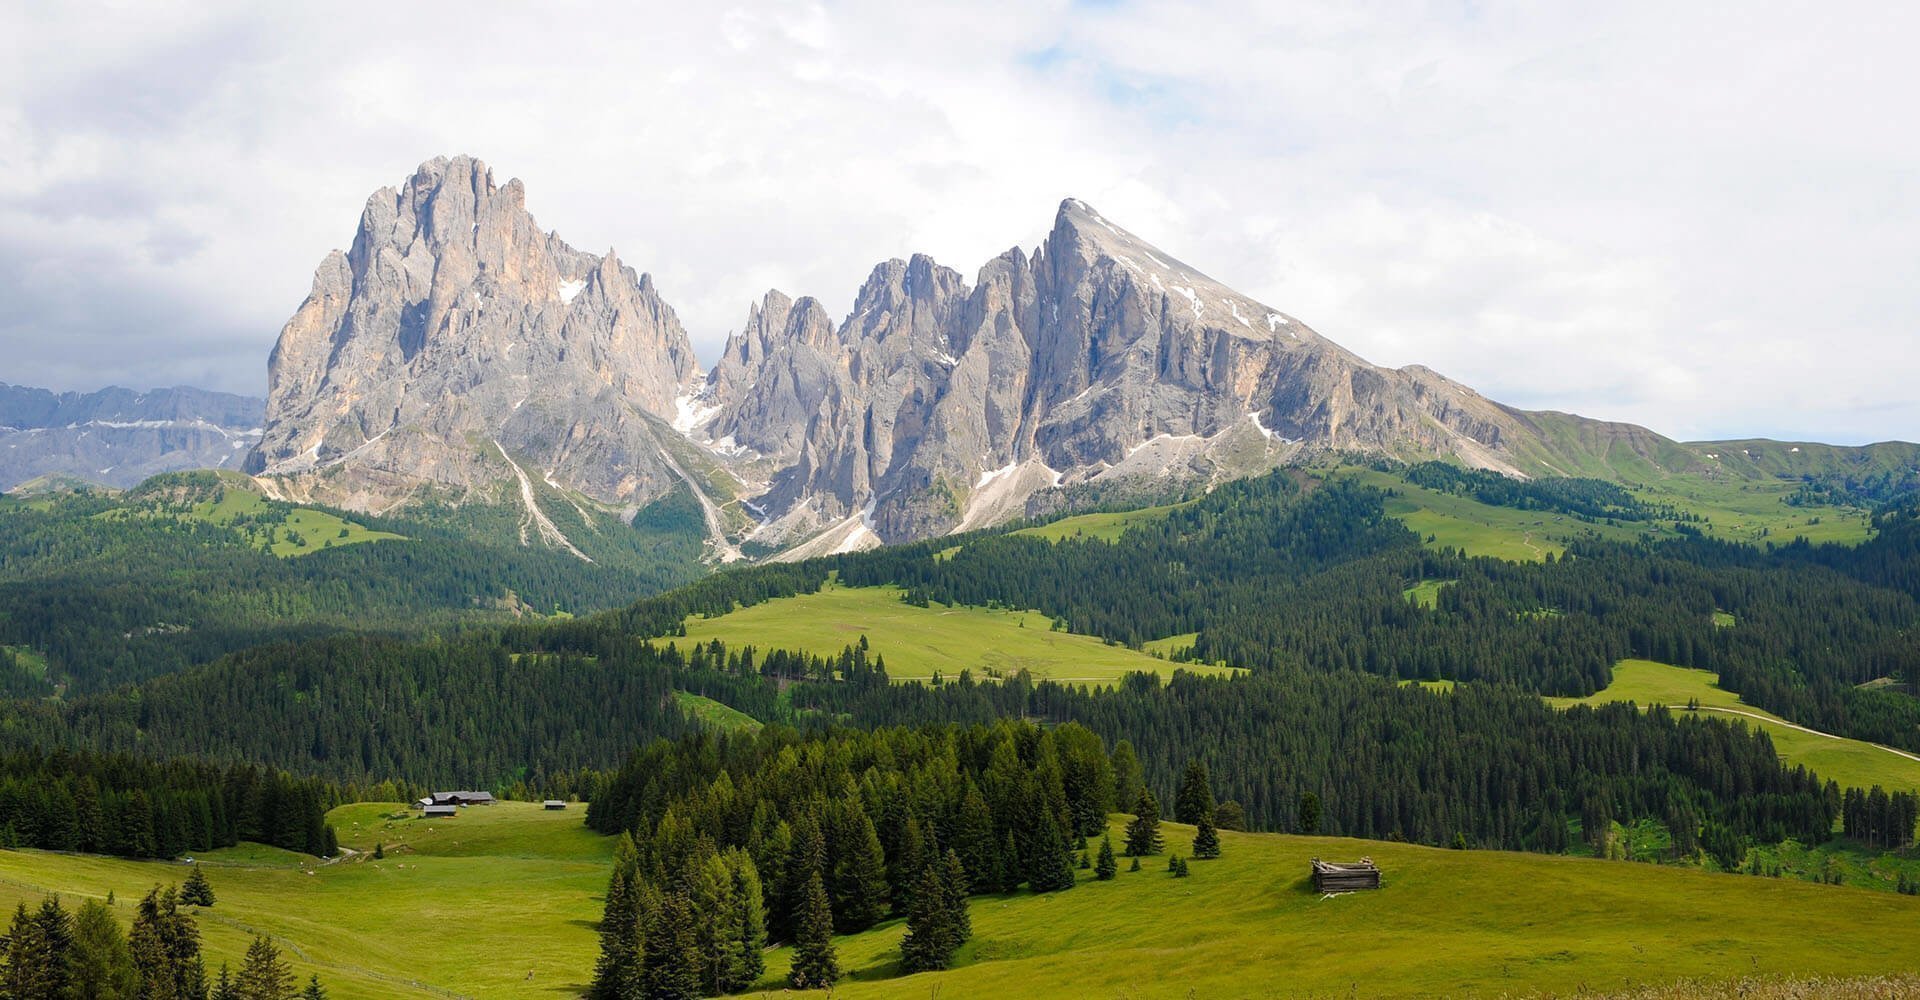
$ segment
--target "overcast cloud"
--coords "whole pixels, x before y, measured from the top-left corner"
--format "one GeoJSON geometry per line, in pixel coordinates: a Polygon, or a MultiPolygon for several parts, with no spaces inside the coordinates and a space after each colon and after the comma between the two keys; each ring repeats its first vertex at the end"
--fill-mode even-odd
{"type": "Polygon", "coordinates": [[[1920,8],[1904,5],[1671,4],[1382,3],[1321,5],[974,2],[947,9],[860,0],[822,5],[567,5],[7,4],[0,7],[0,380],[68,389],[184,383],[261,394],[270,346],[327,249],[346,247],[367,196],[436,154],[471,153],[527,185],[529,209],[571,243],[651,271],[707,361],[766,287],[816,296],[841,313],[874,262],[922,250],[966,274],[1008,246],[1036,244],[1069,194],[1219,279],[1295,315],[1376,363],[1429,365],[1508,403],[1635,421],[1682,438],[1764,435],[1838,440],[1919,439],[1920,133],[1914,126],[1920,8]]]}

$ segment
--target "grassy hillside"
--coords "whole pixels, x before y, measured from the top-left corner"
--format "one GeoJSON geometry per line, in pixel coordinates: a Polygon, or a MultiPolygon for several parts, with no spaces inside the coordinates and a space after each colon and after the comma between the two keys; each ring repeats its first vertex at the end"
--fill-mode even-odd
{"type": "Polygon", "coordinates": [[[1108,541],[1114,541],[1128,528],[1136,524],[1156,519],[1183,505],[1165,505],[1118,512],[1102,512],[1077,515],[1013,532],[1013,534],[1036,537],[1051,541],[1058,541],[1070,538],[1096,538],[1108,541]]]}
{"type": "MultiPolygon", "coordinates": [[[[840,964],[855,973],[833,995],[851,998],[920,998],[934,996],[1110,997],[1485,996],[1621,988],[1630,984],[1749,975],[1882,973],[1920,968],[1907,936],[1920,928],[1920,900],[1887,893],[1625,863],[1489,852],[1459,852],[1373,842],[1228,833],[1221,861],[1194,862],[1190,879],[1173,880],[1158,857],[1106,884],[1082,876],[1080,888],[1059,895],[976,899],[972,911],[975,936],[950,972],[897,978],[898,922],[839,942],[840,964]],[[1325,900],[1308,890],[1309,858],[1350,859],[1364,855],[1383,865],[1386,889],[1325,900]]],[[[1190,829],[1167,824],[1169,846],[1186,854],[1190,829]]],[[[769,960],[770,976],[784,971],[790,959],[784,948],[769,960]]]]}
{"type": "Polygon", "coordinates": [[[1642,706],[1661,704],[1681,709],[1696,700],[1704,711],[1740,720],[1767,731],[1781,757],[1789,764],[1802,764],[1819,775],[1848,787],[1868,788],[1877,784],[1887,788],[1920,791],[1920,760],[1870,743],[1807,731],[1741,700],[1737,694],[1718,688],[1715,674],[1644,660],[1626,660],[1617,665],[1610,686],[1583,699],[1551,698],[1547,700],[1559,706],[1630,701],[1642,706]]]}
{"type": "MultiPolygon", "coordinates": [[[[1089,879],[1066,894],[977,897],[971,905],[975,936],[948,973],[898,977],[899,922],[838,941],[840,965],[853,974],[833,994],[846,997],[1158,997],[1508,995],[1738,976],[1884,974],[1919,970],[1920,899],[1890,893],[1618,862],[1478,851],[1460,852],[1376,842],[1224,832],[1222,860],[1193,863],[1190,879],[1171,879],[1160,857],[1108,884],[1089,879]],[[1307,860],[1372,856],[1387,873],[1384,891],[1322,900],[1307,889],[1307,860]]],[[[612,842],[582,828],[580,806],[549,813],[529,803],[463,809],[453,821],[397,818],[398,805],[359,804],[332,813],[343,843],[364,853],[383,843],[385,859],[360,854],[331,865],[251,845],[203,857],[219,903],[197,915],[212,965],[237,962],[253,932],[273,935],[301,977],[319,972],[335,999],[571,997],[584,987],[596,955],[596,928],[612,842]]],[[[123,920],[146,887],[185,878],[184,865],[0,851],[0,906],[58,891],[71,900],[115,893],[123,920]]],[[[785,948],[770,953],[764,990],[777,996],[790,956],[785,948]]],[[[1169,847],[1186,854],[1191,828],[1165,825],[1169,847]]]]}
{"type": "Polygon", "coordinates": [[[685,691],[674,691],[675,699],[690,716],[715,729],[726,732],[744,731],[751,732],[761,728],[762,722],[734,708],[712,699],[685,691]]]}
{"type": "MultiPolygon", "coordinates": [[[[902,602],[899,588],[853,588],[830,583],[816,593],[768,601],[714,618],[693,617],[686,621],[687,636],[671,640],[682,645],[718,639],[730,647],[752,645],[762,649],[795,649],[830,656],[867,635],[872,651],[884,657],[889,676],[896,680],[929,680],[937,670],[950,679],[966,668],[978,675],[1007,676],[1024,669],[1038,679],[1086,683],[1109,683],[1134,670],[1170,674],[1175,666],[1150,655],[1087,636],[1051,631],[1051,620],[1041,612],[941,606],[919,607],[902,602]]],[[[1222,673],[1224,668],[1181,666],[1199,673],[1222,673]]]]}

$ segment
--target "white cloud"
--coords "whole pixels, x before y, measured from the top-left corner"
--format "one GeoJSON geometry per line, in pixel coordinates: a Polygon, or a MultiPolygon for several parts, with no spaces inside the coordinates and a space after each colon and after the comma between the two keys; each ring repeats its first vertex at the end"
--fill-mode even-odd
{"type": "Polygon", "coordinates": [[[1184,5],[973,4],[949,8],[855,2],[616,11],[593,5],[139,6],[111,11],[15,4],[0,13],[0,251],[2,379],[69,387],[184,379],[258,392],[272,339],[327,249],[347,244],[364,197],[432,155],[469,151],[525,182],[536,218],[574,243],[652,271],[708,358],[769,283],[842,309],[874,262],[923,250],[965,273],[1010,245],[1036,243],[1061,196],[1077,195],[1164,248],[1383,364],[1425,363],[1506,401],[1642,422],[1683,437],[1753,433],[1920,438],[1920,409],[1908,385],[1920,355],[1907,324],[1916,311],[1918,135],[1902,125],[1920,73],[1902,49],[1920,23],[1905,9],[1745,5],[1734,15],[1651,2],[1548,11],[1536,5],[1184,5]]]}

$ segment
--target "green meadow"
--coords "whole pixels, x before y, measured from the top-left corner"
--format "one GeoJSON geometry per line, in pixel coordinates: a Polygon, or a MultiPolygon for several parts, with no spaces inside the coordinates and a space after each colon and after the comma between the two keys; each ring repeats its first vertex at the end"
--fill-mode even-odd
{"type": "Polygon", "coordinates": [[[1127,529],[1138,524],[1160,518],[1182,505],[1174,504],[1127,511],[1090,513],[1067,517],[1041,525],[1017,530],[1013,534],[1040,538],[1053,542],[1074,538],[1095,538],[1107,541],[1117,540],[1127,529]]]}
{"type": "MultiPolygon", "coordinates": [[[[1172,879],[1161,856],[1104,884],[1082,871],[1080,887],[1066,893],[975,897],[971,910],[975,935],[948,972],[899,976],[900,921],[837,940],[840,965],[850,974],[831,995],[854,998],[989,997],[1322,997],[1503,996],[1742,976],[1887,974],[1920,970],[1920,899],[1885,892],[1622,862],[1226,831],[1222,860],[1193,863],[1190,879],[1172,879]],[[1308,889],[1308,859],[1374,858],[1386,872],[1384,890],[1324,899],[1308,889]]],[[[345,845],[361,852],[333,864],[251,845],[202,857],[219,902],[197,914],[211,966],[237,963],[255,932],[273,937],[302,979],[318,972],[335,999],[572,997],[585,987],[597,951],[596,930],[612,842],[583,828],[581,805],[550,813],[526,802],[465,809],[454,820],[418,820],[395,804],[346,805],[331,815],[345,845]]],[[[59,892],[70,901],[114,893],[123,921],[146,888],[184,879],[185,865],[0,850],[0,906],[59,892]]],[[[769,952],[764,995],[781,995],[790,952],[769,952]]],[[[1168,849],[1188,854],[1192,828],[1164,824],[1168,849]]]]}
{"type": "Polygon", "coordinates": [[[732,707],[712,699],[685,691],[675,690],[674,695],[681,708],[698,721],[721,732],[753,732],[762,728],[762,723],[750,716],[732,707]]]}
{"type": "MultiPolygon", "coordinates": [[[[1177,666],[1151,655],[1087,636],[1053,631],[1050,617],[1040,612],[934,605],[922,608],[901,601],[902,590],[892,587],[854,588],[830,582],[816,593],[776,599],[711,618],[692,616],[685,622],[687,635],[670,640],[683,645],[718,639],[731,648],[751,645],[761,649],[794,649],[832,656],[867,635],[872,652],[883,657],[889,676],[895,680],[930,680],[936,672],[951,680],[964,669],[979,677],[1005,677],[1026,669],[1036,678],[1069,683],[1112,683],[1128,672],[1141,671],[1170,675],[1177,666]]],[[[1227,668],[1180,665],[1176,668],[1202,673],[1227,673],[1227,668]]]]}
{"type": "Polygon", "coordinates": [[[1767,732],[1781,758],[1789,764],[1802,764],[1822,777],[1849,787],[1869,788],[1876,784],[1891,790],[1920,790],[1920,761],[1871,743],[1808,731],[1741,700],[1737,694],[1720,688],[1715,674],[1644,660],[1624,660],[1615,666],[1613,680],[1607,688],[1583,699],[1548,698],[1557,707],[1614,702],[1632,702],[1643,707],[1659,703],[1683,711],[1690,701],[1697,701],[1704,713],[1739,721],[1767,732]]]}
{"type": "Polygon", "coordinates": [[[277,556],[288,557],[311,553],[327,547],[403,538],[396,534],[372,530],[328,512],[309,508],[281,508],[285,513],[276,521],[276,507],[258,494],[245,489],[229,486],[214,500],[204,500],[194,505],[188,514],[189,518],[241,530],[251,544],[277,556]]]}

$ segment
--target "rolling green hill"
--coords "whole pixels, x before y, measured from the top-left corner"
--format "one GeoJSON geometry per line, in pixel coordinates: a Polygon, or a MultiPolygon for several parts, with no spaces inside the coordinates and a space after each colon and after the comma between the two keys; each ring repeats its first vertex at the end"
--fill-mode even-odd
{"type": "MultiPolygon", "coordinates": [[[[929,996],[1129,997],[1525,995],[1537,991],[1605,990],[1686,978],[1882,974],[1920,970],[1911,942],[1920,932],[1920,899],[1864,890],[1627,863],[1477,851],[1461,852],[1376,842],[1223,832],[1224,858],[1193,864],[1190,879],[1171,879],[1161,857],[1104,884],[1082,871],[1080,887],[1065,893],[975,897],[971,909],[975,935],[949,972],[898,977],[899,922],[837,941],[841,966],[852,973],[833,996],[917,999],[929,996]],[[1327,900],[1307,891],[1308,858],[1353,859],[1366,854],[1384,867],[1386,889],[1327,900]]],[[[212,967],[238,961],[254,932],[273,936],[301,978],[318,972],[334,999],[573,997],[591,975],[611,841],[581,827],[581,806],[553,813],[523,802],[465,809],[455,820],[421,820],[392,803],[345,806],[330,814],[344,845],[362,852],[332,864],[249,845],[203,857],[219,903],[197,914],[212,967]]],[[[185,878],[181,864],[0,851],[0,906],[58,891],[69,901],[115,893],[123,920],[145,889],[185,878]]],[[[763,989],[778,996],[789,957],[785,948],[770,953],[763,989]]],[[[1191,828],[1165,825],[1169,848],[1185,853],[1191,828]]]]}
{"type": "MultiPolygon", "coordinates": [[[[779,598],[714,617],[693,616],[686,621],[686,636],[667,639],[682,645],[719,640],[728,647],[803,650],[816,655],[829,656],[867,636],[873,652],[883,657],[891,680],[929,680],[938,672],[950,680],[966,669],[985,676],[1008,676],[1025,669],[1036,679],[1073,683],[1112,683],[1131,670],[1170,674],[1176,667],[1162,659],[1088,636],[1052,631],[1051,618],[1037,611],[1014,611],[963,606],[920,607],[901,601],[902,590],[892,587],[848,587],[830,582],[815,593],[779,598]]],[[[1225,668],[1185,665],[1179,668],[1207,674],[1227,673],[1225,668]]]]}

